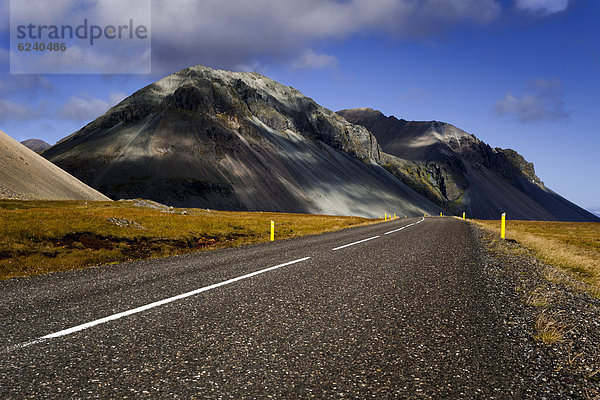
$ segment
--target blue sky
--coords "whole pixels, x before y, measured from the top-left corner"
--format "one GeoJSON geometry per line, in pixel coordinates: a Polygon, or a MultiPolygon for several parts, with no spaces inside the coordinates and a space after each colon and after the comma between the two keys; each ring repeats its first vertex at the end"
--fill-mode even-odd
{"type": "MultiPolygon", "coordinates": [[[[0,0],[0,129],[17,139],[40,138],[53,143],[77,130],[129,94],[162,77],[190,65],[201,64],[221,69],[256,71],[295,88],[332,110],[356,107],[371,107],[408,120],[437,120],[452,123],[495,147],[514,148],[536,165],[536,171],[548,187],[587,209],[600,210],[600,137],[596,117],[600,103],[600,2],[593,0],[469,0],[249,0],[152,0],[152,75],[9,75],[9,1],[0,0]]],[[[68,13],[77,0],[57,0],[48,3],[68,13]]]]}

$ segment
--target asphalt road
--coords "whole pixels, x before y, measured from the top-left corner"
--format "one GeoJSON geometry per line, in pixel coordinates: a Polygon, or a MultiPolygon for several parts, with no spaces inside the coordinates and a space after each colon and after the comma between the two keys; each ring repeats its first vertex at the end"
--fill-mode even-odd
{"type": "Polygon", "coordinates": [[[521,361],[507,338],[503,320],[493,310],[494,295],[485,283],[478,255],[479,245],[468,223],[452,218],[400,219],[401,220],[316,236],[259,245],[0,282],[0,398],[282,398],[517,398],[523,387],[517,372],[521,361]]]}

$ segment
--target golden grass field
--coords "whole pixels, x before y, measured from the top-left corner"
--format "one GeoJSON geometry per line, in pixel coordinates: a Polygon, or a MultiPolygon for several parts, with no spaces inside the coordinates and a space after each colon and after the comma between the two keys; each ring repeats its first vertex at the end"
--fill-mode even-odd
{"type": "MultiPolygon", "coordinates": [[[[560,268],[574,278],[592,287],[595,295],[600,294],[600,223],[541,222],[537,221],[518,221],[508,220],[506,224],[506,239],[515,240],[533,251],[537,258],[550,265],[560,268]]],[[[487,229],[495,231],[500,236],[500,221],[472,220],[487,229]]]]}
{"type": "Polygon", "coordinates": [[[209,211],[201,209],[175,209],[170,212],[133,205],[136,201],[102,202],[62,201],[18,201],[2,200],[0,204],[0,279],[29,276],[139,259],[167,256],[205,250],[269,241],[270,221],[274,220],[276,224],[276,240],[331,231],[380,222],[366,218],[279,213],[209,211]]]}

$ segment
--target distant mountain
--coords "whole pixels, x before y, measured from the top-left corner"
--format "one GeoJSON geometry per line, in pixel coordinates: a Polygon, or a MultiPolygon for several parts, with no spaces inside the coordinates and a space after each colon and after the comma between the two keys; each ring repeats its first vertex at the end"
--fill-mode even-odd
{"type": "Polygon", "coordinates": [[[51,145],[40,139],[28,139],[23,141],[20,143],[24,145],[28,148],[39,154],[51,147],[51,145]]]}
{"type": "Polygon", "coordinates": [[[350,122],[365,127],[375,136],[383,151],[390,155],[381,157],[380,163],[409,186],[441,207],[459,216],[463,211],[473,218],[497,218],[504,211],[510,219],[581,221],[600,221],[597,217],[560,196],[547,188],[535,173],[534,166],[512,149],[492,148],[472,135],[450,124],[435,121],[419,122],[387,117],[380,112],[369,108],[359,108],[337,112],[350,122]]]}
{"type": "Polygon", "coordinates": [[[197,66],[182,70],[138,91],[89,124],[44,152],[46,158],[96,189],[115,199],[143,197],[169,205],[234,210],[275,211],[370,216],[381,216],[384,212],[410,215],[437,214],[443,209],[455,214],[465,211],[472,218],[498,218],[501,212],[507,212],[509,218],[522,219],[588,221],[598,218],[548,189],[536,175],[533,166],[514,150],[492,148],[473,136],[449,124],[438,122],[410,122],[386,116],[372,109],[345,110],[337,114],[319,105],[296,90],[255,73],[236,73],[197,66]]]}
{"type": "Polygon", "coordinates": [[[111,200],[102,194],[83,183],[4,133],[0,131],[0,190],[0,199],[47,200],[111,200]]]}
{"type": "Polygon", "coordinates": [[[440,207],[413,190],[383,167],[381,150],[374,136],[361,126],[355,125],[291,88],[255,73],[236,73],[197,66],[182,70],[138,91],[77,132],[62,140],[43,154],[46,158],[98,190],[115,199],[143,197],[174,206],[201,207],[218,209],[317,213],[376,217],[395,212],[412,216],[439,213],[440,207]]]}

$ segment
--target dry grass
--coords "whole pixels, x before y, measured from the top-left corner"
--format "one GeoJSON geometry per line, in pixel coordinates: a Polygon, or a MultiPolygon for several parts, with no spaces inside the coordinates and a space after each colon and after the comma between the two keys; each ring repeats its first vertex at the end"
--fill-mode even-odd
{"type": "Polygon", "coordinates": [[[539,286],[530,293],[526,300],[526,304],[530,306],[537,307],[545,307],[549,306],[551,302],[550,295],[547,291],[543,286],[539,286]]]}
{"type": "MultiPolygon", "coordinates": [[[[596,295],[600,294],[600,223],[581,223],[526,221],[506,221],[506,238],[515,240],[533,251],[538,258],[548,264],[559,268],[574,278],[584,283],[596,295]]],[[[473,220],[478,224],[489,230],[495,231],[499,236],[500,226],[500,221],[473,220]]],[[[548,274],[547,279],[552,280],[552,274],[548,274]]]]}
{"type": "Polygon", "coordinates": [[[551,316],[543,312],[538,316],[535,325],[535,332],[533,336],[535,340],[548,344],[552,344],[554,343],[561,342],[563,338],[565,327],[551,316]]]}
{"type": "Polygon", "coordinates": [[[166,256],[204,250],[264,242],[269,241],[270,221],[274,220],[276,224],[276,240],[320,233],[380,222],[364,218],[278,213],[223,212],[198,209],[179,210],[169,213],[154,209],[134,206],[134,201],[107,202],[45,201],[0,201],[0,279],[28,276],[138,259],[166,256]],[[123,227],[116,224],[114,219],[124,221],[123,227]]]}

